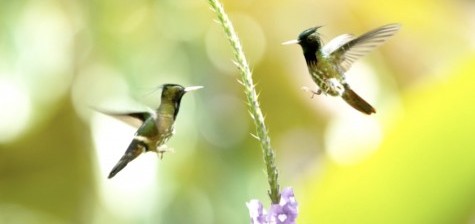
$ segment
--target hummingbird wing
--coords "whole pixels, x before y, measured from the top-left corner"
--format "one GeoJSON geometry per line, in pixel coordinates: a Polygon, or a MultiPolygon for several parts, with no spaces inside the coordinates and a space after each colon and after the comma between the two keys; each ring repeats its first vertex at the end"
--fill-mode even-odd
{"type": "Polygon", "coordinates": [[[335,61],[339,62],[345,72],[351,67],[352,63],[361,57],[365,55],[386,41],[390,37],[394,35],[400,28],[400,24],[389,24],[368,32],[362,35],[343,44],[337,49],[330,53],[330,58],[333,58],[335,61]]]}
{"type": "Polygon", "coordinates": [[[350,34],[343,34],[334,38],[329,42],[325,45],[323,46],[322,51],[325,56],[328,56],[333,52],[339,48],[344,44],[354,39],[354,36],[350,34]]]}
{"type": "Polygon", "coordinates": [[[151,111],[147,112],[114,112],[108,111],[96,110],[102,113],[110,116],[130,125],[133,127],[138,128],[149,118],[151,117],[155,117],[155,113],[151,111]]]}

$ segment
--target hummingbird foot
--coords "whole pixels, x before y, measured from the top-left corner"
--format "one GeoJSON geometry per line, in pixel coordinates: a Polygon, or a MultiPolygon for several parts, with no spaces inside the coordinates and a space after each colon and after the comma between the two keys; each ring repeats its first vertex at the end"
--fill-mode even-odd
{"type": "Polygon", "coordinates": [[[320,95],[322,94],[322,90],[321,89],[315,90],[310,89],[309,87],[303,86],[304,87],[300,88],[306,92],[310,92],[312,93],[311,98],[313,99],[315,95],[320,95]]]}
{"type": "Polygon", "coordinates": [[[166,145],[161,145],[157,147],[156,151],[160,159],[164,159],[163,158],[164,153],[169,152],[173,152],[171,153],[175,152],[173,148],[169,147],[166,145]]]}

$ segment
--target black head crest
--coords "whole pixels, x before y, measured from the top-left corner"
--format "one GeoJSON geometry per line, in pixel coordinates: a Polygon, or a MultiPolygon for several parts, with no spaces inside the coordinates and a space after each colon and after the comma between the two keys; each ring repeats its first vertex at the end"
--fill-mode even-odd
{"type": "Polygon", "coordinates": [[[317,27],[313,27],[305,30],[301,33],[300,34],[298,38],[299,42],[305,41],[309,36],[317,32],[318,29],[322,27],[323,26],[315,26],[317,27]]]}

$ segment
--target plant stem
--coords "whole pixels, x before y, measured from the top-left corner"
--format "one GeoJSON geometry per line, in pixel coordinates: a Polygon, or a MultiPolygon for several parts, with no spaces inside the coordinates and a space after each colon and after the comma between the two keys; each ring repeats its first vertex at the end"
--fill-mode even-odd
{"type": "Polygon", "coordinates": [[[253,82],[252,75],[240,42],[231,22],[224,10],[222,4],[217,0],[208,0],[209,3],[212,9],[216,14],[219,22],[223,28],[226,36],[233,50],[236,65],[240,72],[241,79],[240,83],[243,85],[245,94],[247,98],[251,116],[253,118],[256,129],[257,135],[255,136],[260,142],[266,166],[266,171],[270,188],[268,194],[273,204],[278,204],[280,199],[278,179],[278,171],[275,162],[275,155],[270,143],[270,138],[264,121],[264,117],[260,108],[258,100],[258,95],[256,94],[255,85],[253,82]]]}

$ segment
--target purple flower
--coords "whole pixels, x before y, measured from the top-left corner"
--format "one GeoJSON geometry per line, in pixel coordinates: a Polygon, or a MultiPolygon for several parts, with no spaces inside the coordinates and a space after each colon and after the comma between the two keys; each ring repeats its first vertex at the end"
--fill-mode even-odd
{"type": "Polygon", "coordinates": [[[298,214],[298,203],[296,202],[292,188],[288,187],[281,192],[281,196],[279,204],[272,204],[268,212],[264,209],[262,204],[258,199],[254,199],[247,203],[246,204],[249,210],[251,219],[251,224],[296,224],[295,220],[298,214]]]}

